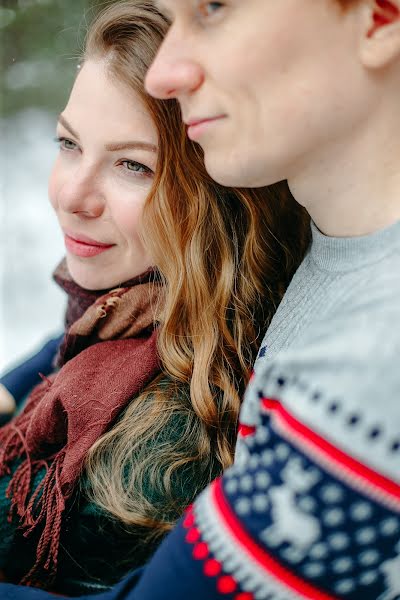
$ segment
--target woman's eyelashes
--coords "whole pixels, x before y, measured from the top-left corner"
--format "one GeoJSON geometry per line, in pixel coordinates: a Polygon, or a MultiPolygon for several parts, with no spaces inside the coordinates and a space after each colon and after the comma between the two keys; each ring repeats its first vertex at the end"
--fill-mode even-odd
{"type": "Polygon", "coordinates": [[[58,143],[59,147],[61,151],[67,151],[76,150],[78,147],[78,145],[70,139],[62,136],[60,136],[55,138],[55,142],[58,143]]]}
{"type": "Polygon", "coordinates": [[[119,160],[119,164],[123,166],[129,173],[131,175],[143,177],[151,177],[154,175],[154,171],[149,167],[139,162],[132,160],[128,159],[124,159],[120,161],[119,160]]]}

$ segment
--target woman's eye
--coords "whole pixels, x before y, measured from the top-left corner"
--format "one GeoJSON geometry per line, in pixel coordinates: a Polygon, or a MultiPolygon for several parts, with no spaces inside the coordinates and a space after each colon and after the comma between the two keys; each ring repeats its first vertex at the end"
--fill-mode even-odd
{"type": "Polygon", "coordinates": [[[212,16],[217,12],[224,7],[224,3],[222,2],[202,2],[200,5],[199,9],[200,13],[203,17],[208,17],[212,16]]]}
{"type": "Polygon", "coordinates": [[[145,175],[150,176],[154,174],[152,170],[148,167],[138,162],[129,160],[125,160],[120,162],[122,163],[120,164],[124,165],[127,170],[130,171],[137,173],[141,175],[145,175]]]}
{"type": "Polygon", "coordinates": [[[71,140],[67,138],[63,137],[57,137],[55,141],[59,144],[61,150],[74,150],[77,148],[77,144],[75,143],[71,140]]]}

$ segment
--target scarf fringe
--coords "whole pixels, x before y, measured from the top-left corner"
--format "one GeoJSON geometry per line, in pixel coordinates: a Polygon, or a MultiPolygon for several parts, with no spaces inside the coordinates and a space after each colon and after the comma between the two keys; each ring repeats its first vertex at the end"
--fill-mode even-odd
{"type": "Polygon", "coordinates": [[[26,513],[26,524],[31,523],[30,527],[23,533],[26,538],[37,528],[35,527],[45,519],[45,525],[38,543],[35,564],[19,583],[23,585],[38,587],[50,587],[54,582],[57,570],[59,549],[63,514],[65,509],[65,503],[60,482],[60,475],[64,458],[63,450],[54,459],[43,481],[35,492],[30,501],[26,513]],[[39,513],[35,518],[34,513],[40,507],[39,513]],[[38,497],[41,491],[42,495],[38,497]]]}
{"type": "Polygon", "coordinates": [[[12,502],[7,519],[11,522],[17,517],[20,522],[19,529],[23,530],[23,536],[27,537],[37,531],[37,527],[44,522],[44,527],[38,542],[35,563],[27,574],[21,579],[20,584],[38,587],[51,586],[54,581],[56,574],[63,513],[65,509],[65,503],[60,482],[60,476],[65,454],[63,450],[47,460],[32,460],[28,453],[24,436],[19,428],[14,426],[7,436],[4,436],[3,444],[0,453],[0,477],[11,472],[10,465],[24,454],[24,459],[15,471],[7,488],[6,495],[12,502]],[[42,468],[46,469],[46,474],[29,499],[29,492],[35,476],[42,468]]]}

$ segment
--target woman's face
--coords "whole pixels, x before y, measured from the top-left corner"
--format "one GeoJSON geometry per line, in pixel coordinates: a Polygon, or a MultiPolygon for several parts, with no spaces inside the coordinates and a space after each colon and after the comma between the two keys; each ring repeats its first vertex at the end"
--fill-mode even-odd
{"type": "Polygon", "coordinates": [[[65,238],[68,265],[71,276],[80,286],[91,290],[111,288],[140,274],[152,265],[151,257],[147,254],[139,235],[143,208],[152,185],[157,162],[158,133],[150,115],[139,96],[124,84],[116,82],[107,72],[107,60],[87,60],[79,72],[66,107],[59,117],[57,133],[60,150],[49,181],[49,195],[65,238]]]}

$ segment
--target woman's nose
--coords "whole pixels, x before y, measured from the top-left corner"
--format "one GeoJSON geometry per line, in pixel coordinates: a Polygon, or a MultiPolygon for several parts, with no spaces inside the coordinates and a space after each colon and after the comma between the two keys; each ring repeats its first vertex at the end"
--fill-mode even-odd
{"type": "Polygon", "coordinates": [[[72,214],[77,214],[89,218],[95,218],[101,216],[105,207],[105,199],[100,180],[96,175],[85,169],[82,168],[77,171],[67,180],[59,191],[58,198],[59,207],[65,212],[72,214]]]}

